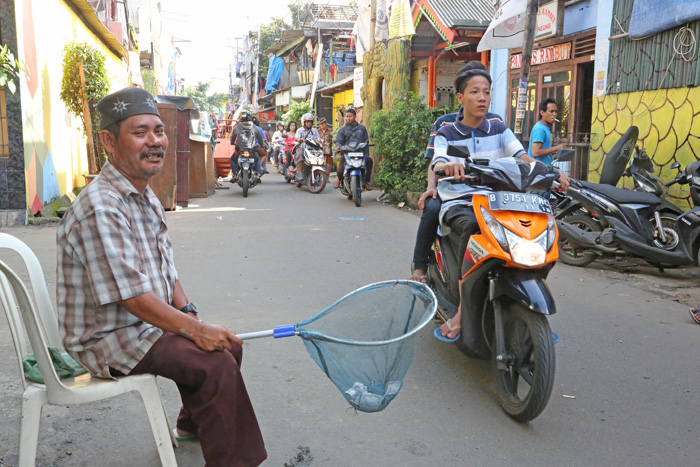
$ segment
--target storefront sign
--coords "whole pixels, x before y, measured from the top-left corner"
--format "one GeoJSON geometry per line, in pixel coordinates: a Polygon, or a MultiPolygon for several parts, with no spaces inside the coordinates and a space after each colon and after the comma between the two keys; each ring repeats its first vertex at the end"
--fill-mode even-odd
{"type": "Polygon", "coordinates": [[[275,120],[276,114],[275,110],[271,110],[267,111],[259,111],[258,116],[260,123],[268,123],[275,120]]]}
{"type": "MultiPolygon", "coordinates": [[[[572,43],[570,42],[535,50],[534,49],[532,56],[531,65],[539,65],[562,60],[567,60],[571,58],[571,53],[572,43]]],[[[522,65],[522,54],[512,55],[510,61],[510,68],[520,68],[522,65]]]]}
{"type": "Polygon", "coordinates": [[[557,2],[554,1],[547,4],[540,6],[537,13],[537,31],[535,37],[538,39],[556,35],[557,17],[557,2]]]}
{"type": "Polygon", "coordinates": [[[355,108],[363,107],[363,101],[361,96],[361,92],[363,84],[363,67],[357,67],[354,69],[353,84],[353,93],[354,97],[353,104],[355,108]]]}

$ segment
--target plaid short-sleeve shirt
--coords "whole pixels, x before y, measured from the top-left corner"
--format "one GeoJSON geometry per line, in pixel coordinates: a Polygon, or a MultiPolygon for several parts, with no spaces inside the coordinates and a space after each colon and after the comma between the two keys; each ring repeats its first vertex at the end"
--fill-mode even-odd
{"type": "Polygon", "coordinates": [[[57,298],[59,323],[66,351],[94,375],[110,378],[109,366],[127,375],[162,334],[162,330],[138,319],[116,302],[151,292],[166,303],[171,303],[177,275],[174,265],[172,245],[168,236],[164,209],[149,186],[141,195],[129,181],[108,162],[97,178],[82,191],[63,218],[57,231],[57,298]]]}

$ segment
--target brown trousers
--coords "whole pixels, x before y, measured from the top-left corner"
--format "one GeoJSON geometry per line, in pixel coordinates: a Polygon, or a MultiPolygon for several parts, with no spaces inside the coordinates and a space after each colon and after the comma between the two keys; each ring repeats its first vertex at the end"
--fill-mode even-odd
{"type": "Polygon", "coordinates": [[[234,345],[231,350],[218,352],[206,352],[198,348],[192,341],[167,331],[154,344],[130,374],[148,373],[170,379],[177,384],[185,410],[192,418],[178,417],[178,428],[187,432],[197,432],[207,467],[229,466],[234,467],[258,466],[266,459],[267,455],[259,426],[240,371],[243,347],[234,345]]]}

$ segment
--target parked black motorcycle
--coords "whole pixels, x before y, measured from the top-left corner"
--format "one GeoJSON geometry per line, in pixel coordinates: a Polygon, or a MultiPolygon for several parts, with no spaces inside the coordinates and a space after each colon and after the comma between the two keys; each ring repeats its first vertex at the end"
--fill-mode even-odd
{"type": "Polygon", "coordinates": [[[700,161],[689,166],[671,182],[667,186],[678,183],[691,185],[691,195],[697,207],[677,217],[676,221],[677,229],[664,227],[661,219],[660,208],[665,201],[651,193],[620,189],[613,186],[573,180],[567,194],[582,206],[590,215],[574,214],[557,221],[560,233],[559,242],[561,260],[567,264],[584,267],[603,254],[625,254],[639,257],[659,268],[697,263],[698,249],[698,235],[700,228],[700,161]]]}
{"type": "Polygon", "coordinates": [[[354,201],[355,207],[360,207],[362,202],[361,194],[364,189],[364,179],[366,171],[366,157],[364,149],[368,146],[369,142],[360,143],[358,144],[353,142],[343,146],[339,147],[340,157],[344,157],[344,174],[343,183],[340,184],[340,192],[349,199],[354,201]]]}
{"type": "MultiPolygon", "coordinates": [[[[560,175],[541,164],[531,165],[514,158],[510,159],[470,161],[466,183],[455,182],[453,178],[443,179],[438,186],[438,193],[444,202],[460,197],[468,191],[472,194],[473,209],[479,225],[479,232],[470,237],[463,259],[459,257],[460,237],[451,233],[435,239],[428,270],[428,281],[438,300],[438,311],[445,320],[455,316],[461,300],[461,334],[455,345],[470,358],[494,359],[497,368],[501,405],[508,415],[522,423],[536,418],[544,409],[552,392],[555,368],[554,340],[546,317],[556,312],[554,299],[545,280],[557,259],[557,229],[548,199],[548,190],[560,175]]],[[[448,147],[448,155],[470,159],[465,147],[448,147]]],[[[435,174],[444,175],[439,169],[435,174]]]]}

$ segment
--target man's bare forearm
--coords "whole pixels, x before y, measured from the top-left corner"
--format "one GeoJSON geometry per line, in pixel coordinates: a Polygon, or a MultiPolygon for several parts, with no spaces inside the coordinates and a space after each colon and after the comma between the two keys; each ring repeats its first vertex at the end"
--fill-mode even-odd
{"type": "Polygon", "coordinates": [[[437,178],[434,172],[430,166],[428,167],[427,180],[427,188],[429,189],[433,188],[432,189],[436,188],[437,180],[437,178]]]}
{"type": "MultiPolygon", "coordinates": [[[[159,299],[154,293],[149,292],[120,302],[119,303],[123,306],[132,314],[143,321],[166,331],[172,332],[187,338],[192,339],[201,324],[198,320],[191,316],[182,312],[159,299]]],[[[180,292],[183,298],[184,294],[180,286],[180,292]]],[[[186,305],[186,301],[182,306],[186,305]]],[[[175,305],[175,298],[173,301],[175,305]]]]}

